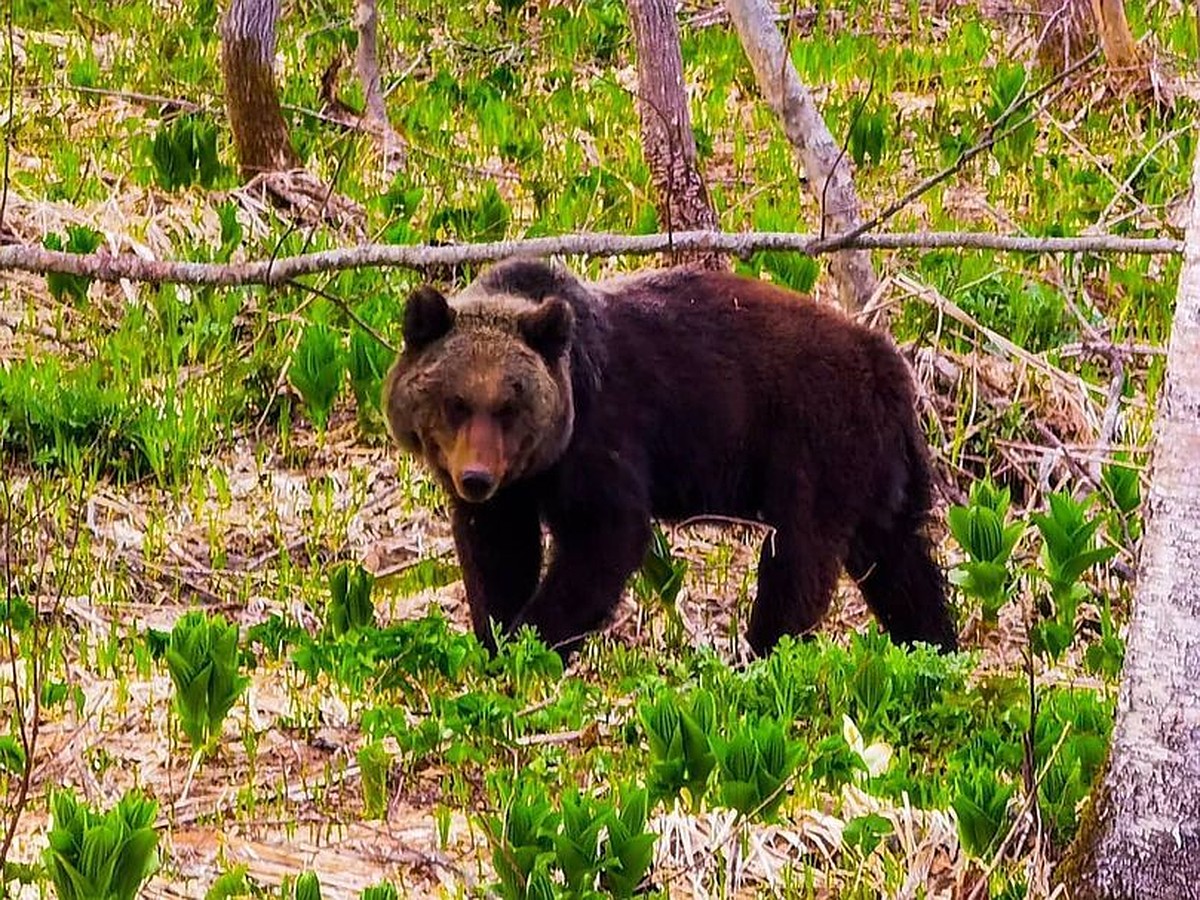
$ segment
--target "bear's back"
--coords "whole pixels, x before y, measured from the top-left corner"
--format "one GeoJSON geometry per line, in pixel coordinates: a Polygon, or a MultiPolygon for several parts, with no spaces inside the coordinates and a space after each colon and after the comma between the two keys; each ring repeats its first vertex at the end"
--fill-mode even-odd
{"type": "Polygon", "coordinates": [[[592,285],[592,305],[603,327],[605,363],[597,430],[625,441],[629,453],[644,454],[655,490],[655,513],[670,519],[712,509],[752,516],[768,500],[763,494],[778,467],[802,468],[811,473],[831,497],[860,495],[845,483],[849,478],[873,477],[873,458],[883,459],[902,442],[897,412],[912,408],[911,376],[889,339],[802,295],[756,279],[690,269],[675,269],[609,280],[592,285]]]}

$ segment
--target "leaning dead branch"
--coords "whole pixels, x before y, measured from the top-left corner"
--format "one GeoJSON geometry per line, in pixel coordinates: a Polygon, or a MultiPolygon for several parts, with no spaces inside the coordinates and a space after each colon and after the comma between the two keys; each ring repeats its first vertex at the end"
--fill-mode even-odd
{"type": "MultiPolygon", "coordinates": [[[[763,95],[780,119],[788,139],[795,148],[805,174],[807,188],[820,205],[822,218],[820,232],[848,232],[860,225],[860,206],[847,159],[830,133],[809,90],[800,80],[775,21],[775,12],[769,0],[726,0],[726,7],[734,23],[763,95]]],[[[860,248],[845,244],[832,258],[830,268],[838,287],[841,305],[849,312],[861,310],[875,292],[877,282],[869,255],[860,248]]]]}
{"type": "Polygon", "coordinates": [[[356,53],[356,69],[363,90],[365,102],[364,123],[375,137],[379,145],[384,174],[389,179],[404,166],[403,141],[392,128],[388,119],[381,82],[377,48],[378,16],[375,0],[358,0],[355,19],[355,25],[359,35],[356,53]]]}
{"type": "MultiPolygon", "coordinates": [[[[723,252],[745,257],[758,250],[792,251],[816,256],[839,239],[787,232],[724,233],[699,231],[668,234],[634,235],[587,233],[462,245],[403,245],[369,244],[268,260],[226,264],[145,259],[132,253],[70,254],[27,244],[0,246],[0,271],[72,274],[107,282],[123,281],[208,285],[229,287],[250,284],[277,285],[305,275],[372,267],[397,267],[421,271],[439,267],[483,263],[520,255],[544,257],[566,255],[602,257],[655,254],[672,249],[723,252]]],[[[1085,253],[1101,254],[1170,255],[1182,253],[1182,241],[1168,238],[1130,238],[1106,235],[1042,238],[966,232],[928,232],[924,233],[862,234],[847,243],[857,249],[919,249],[948,248],[1009,251],[1044,254],[1085,253]]]]}

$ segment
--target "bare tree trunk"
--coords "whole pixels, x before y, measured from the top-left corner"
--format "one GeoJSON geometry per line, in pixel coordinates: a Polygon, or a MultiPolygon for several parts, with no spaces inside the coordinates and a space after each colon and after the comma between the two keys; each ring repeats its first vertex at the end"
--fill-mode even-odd
{"type": "Polygon", "coordinates": [[[1140,572],[1110,756],[1076,840],[1058,871],[1074,900],[1195,898],[1200,891],[1200,464],[1200,256],[1200,153],[1193,168],[1193,200],[1167,361],[1168,374],[1156,417],[1157,444],[1140,572]]]}
{"type": "MultiPolygon", "coordinates": [[[[643,148],[657,195],[658,218],[663,231],[719,230],[718,218],[711,204],[696,160],[696,148],[683,78],[681,48],[674,0],[630,0],[629,7],[636,45],[639,92],[638,101],[643,148]]],[[[714,253],[696,253],[688,258],[706,268],[728,268],[727,257],[714,253]]]]}
{"type": "Polygon", "coordinates": [[[381,83],[377,51],[377,25],[378,21],[376,0],[357,0],[356,26],[358,31],[358,42],[356,54],[356,68],[365,98],[365,117],[368,128],[376,137],[379,142],[385,175],[389,178],[404,165],[403,143],[389,124],[381,83]]]}
{"type": "Polygon", "coordinates": [[[1129,26],[1122,0],[1038,0],[1038,11],[1044,19],[1038,42],[1038,56],[1042,63],[1058,71],[1063,71],[1091,51],[1098,37],[1103,50],[1110,78],[1119,90],[1146,84],[1148,73],[1129,26]]]}
{"type": "Polygon", "coordinates": [[[279,13],[279,0],[231,0],[221,24],[222,47],[221,52],[227,109],[242,175],[248,179],[260,173],[292,169],[299,166],[280,107],[274,78],[275,28],[279,13]]]}
{"type": "Polygon", "coordinates": [[[356,25],[358,32],[358,44],[356,54],[356,62],[358,73],[364,92],[366,112],[368,117],[380,122],[387,122],[387,115],[382,90],[377,53],[377,28],[378,18],[375,0],[358,0],[357,7],[356,25]]]}
{"type": "MultiPolygon", "coordinates": [[[[764,97],[781,120],[786,135],[795,148],[806,176],[806,185],[822,210],[821,234],[836,234],[845,232],[860,224],[860,208],[848,162],[826,126],[807,87],[801,82],[775,23],[775,10],[769,0],[725,0],[725,5],[735,25],[764,97]]],[[[852,313],[861,310],[874,293],[877,283],[868,252],[861,250],[847,250],[832,254],[831,270],[838,286],[841,306],[852,313]]]]}
{"type": "Polygon", "coordinates": [[[1132,35],[1125,12],[1123,0],[1091,0],[1091,7],[1109,69],[1119,71],[1134,71],[1140,66],[1140,57],[1136,43],[1132,35]]]}

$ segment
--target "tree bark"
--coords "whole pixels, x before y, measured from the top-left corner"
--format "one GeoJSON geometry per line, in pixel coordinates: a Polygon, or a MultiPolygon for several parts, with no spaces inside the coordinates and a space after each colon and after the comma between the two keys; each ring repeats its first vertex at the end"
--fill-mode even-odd
{"type": "Polygon", "coordinates": [[[1059,869],[1059,878],[1069,887],[1073,900],[1103,900],[1195,897],[1200,890],[1200,464],[1200,267],[1200,152],[1193,167],[1193,198],[1167,361],[1168,375],[1158,408],[1156,453],[1138,583],[1110,756],[1076,840],[1059,869]]]}
{"type": "Polygon", "coordinates": [[[1056,71],[1062,71],[1087,54],[1095,45],[1098,38],[1104,54],[1109,76],[1118,91],[1147,84],[1148,73],[1129,26],[1124,7],[1124,0],[1038,0],[1037,8],[1044,21],[1038,40],[1038,56],[1040,61],[1056,71]]]}
{"type": "MultiPolygon", "coordinates": [[[[820,207],[822,216],[821,235],[848,232],[860,223],[860,207],[847,160],[828,130],[807,87],[800,81],[775,22],[775,11],[769,0],[725,0],[725,5],[734,23],[763,95],[780,119],[786,135],[795,148],[806,177],[805,185],[820,207]]],[[[877,283],[868,252],[861,250],[847,250],[832,254],[831,271],[838,286],[841,305],[851,313],[861,310],[874,293],[877,283]]]]}
{"type": "MultiPolygon", "coordinates": [[[[684,82],[679,30],[675,15],[675,0],[630,0],[629,8],[636,46],[638,81],[638,103],[643,148],[657,197],[658,218],[663,231],[719,230],[718,218],[712,206],[699,168],[684,82]]],[[[728,269],[727,256],[715,253],[694,253],[687,258],[705,268],[728,269]]]]}
{"type": "Polygon", "coordinates": [[[376,0],[357,0],[356,26],[358,33],[358,41],[356,53],[356,69],[364,93],[365,103],[365,117],[368,128],[378,141],[385,176],[391,178],[404,164],[403,142],[391,127],[387,114],[381,82],[377,50],[378,38],[378,20],[376,0]]]}
{"type": "Polygon", "coordinates": [[[1127,20],[1123,0],[1091,0],[1091,8],[1109,69],[1113,71],[1135,72],[1140,66],[1140,55],[1127,20]]]}
{"type": "Polygon", "coordinates": [[[279,0],[232,0],[221,23],[221,54],[227,109],[242,176],[247,179],[262,173],[296,168],[301,164],[291,144],[287,126],[282,115],[274,79],[275,29],[279,13],[279,0]]]}

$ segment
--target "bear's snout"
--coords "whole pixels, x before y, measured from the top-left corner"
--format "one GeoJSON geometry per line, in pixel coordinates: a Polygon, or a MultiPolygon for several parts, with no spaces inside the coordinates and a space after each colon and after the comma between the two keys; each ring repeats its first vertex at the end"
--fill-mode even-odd
{"type": "Polygon", "coordinates": [[[463,499],[473,502],[481,502],[489,498],[495,488],[496,480],[489,471],[481,469],[471,469],[462,472],[459,478],[458,490],[463,499]]]}
{"type": "Polygon", "coordinates": [[[493,417],[482,414],[474,414],[458,431],[447,459],[449,472],[456,492],[463,500],[476,503],[486,501],[496,492],[507,471],[507,459],[504,430],[493,417]]]}

